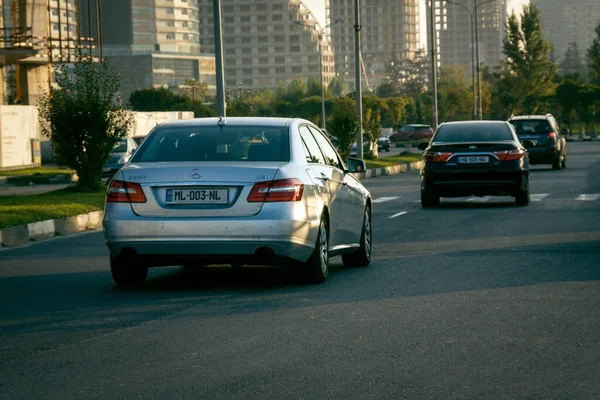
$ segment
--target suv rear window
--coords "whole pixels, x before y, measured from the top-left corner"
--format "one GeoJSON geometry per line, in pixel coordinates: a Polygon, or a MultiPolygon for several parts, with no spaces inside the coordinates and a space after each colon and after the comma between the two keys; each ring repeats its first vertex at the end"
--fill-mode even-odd
{"type": "Polygon", "coordinates": [[[515,128],[516,132],[519,134],[536,134],[534,133],[546,134],[552,132],[552,128],[550,124],[547,120],[515,120],[510,122],[515,128]]]}
{"type": "Polygon", "coordinates": [[[513,140],[514,138],[512,133],[508,126],[504,124],[496,124],[482,123],[470,124],[462,124],[442,125],[438,130],[433,139],[436,142],[447,142],[490,141],[513,140]]]}
{"type": "Polygon", "coordinates": [[[290,161],[289,136],[289,128],[272,126],[243,126],[227,125],[222,128],[215,126],[201,126],[169,127],[159,128],[148,137],[132,158],[132,162],[176,162],[199,161],[271,161],[286,162],[290,161]]]}

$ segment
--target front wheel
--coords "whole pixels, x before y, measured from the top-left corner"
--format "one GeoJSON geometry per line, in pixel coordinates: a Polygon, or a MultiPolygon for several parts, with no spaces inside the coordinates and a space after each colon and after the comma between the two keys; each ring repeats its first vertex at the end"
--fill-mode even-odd
{"type": "Polygon", "coordinates": [[[129,287],[141,285],[146,279],[148,272],[148,267],[143,266],[141,265],[133,259],[129,259],[118,257],[112,257],[111,255],[110,260],[111,274],[115,283],[119,286],[129,287]]]}
{"type": "Polygon", "coordinates": [[[320,223],[320,224],[314,251],[306,263],[301,266],[301,273],[303,276],[303,280],[307,283],[323,283],[327,278],[329,265],[328,242],[328,231],[326,222],[323,218],[320,223]]]}
{"type": "Polygon", "coordinates": [[[357,251],[350,253],[342,254],[342,260],[345,267],[351,267],[368,266],[371,260],[372,244],[372,237],[371,214],[370,207],[367,205],[364,215],[360,243],[360,247],[357,251]]]}

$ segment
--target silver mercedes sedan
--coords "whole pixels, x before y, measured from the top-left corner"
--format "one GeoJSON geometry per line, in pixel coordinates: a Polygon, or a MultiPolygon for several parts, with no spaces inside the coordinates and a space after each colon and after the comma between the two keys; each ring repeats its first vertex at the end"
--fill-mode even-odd
{"type": "Polygon", "coordinates": [[[370,194],[352,173],[366,170],[364,160],[352,158],[345,163],[322,131],[306,119],[247,117],[242,118],[207,118],[166,122],[156,127],[125,166],[115,175],[107,190],[103,230],[110,253],[111,272],[116,284],[125,286],[140,285],[146,278],[149,267],[228,264],[234,266],[254,265],[295,266],[304,282],[323,283],[328,275],[330,257],[341,254],[344,266],[364,266],[370,264],[372,243],[371,215],[373,206],[370,194]]]}

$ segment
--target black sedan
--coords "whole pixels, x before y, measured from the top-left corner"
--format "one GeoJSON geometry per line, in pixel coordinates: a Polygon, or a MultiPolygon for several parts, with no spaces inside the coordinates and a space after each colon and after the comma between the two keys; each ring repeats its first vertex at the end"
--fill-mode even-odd
{"type": "Polygon", "coordinates": [[[440,125],[429,143],[422,143],[417,147],[424,151],[423,158],[425,164],[421,172],[421,203],[423,207],[432,207],[438,205],[441,197],[459,197],[492,195],[499,196],[513,196],[517,206],[527,206],[530,200],[529,185],[529,160],[526,148],[533,147],[535,143],[526,140],[521,143],[512,125],[504,121],[463,121],[444,123],[440,125]]]}

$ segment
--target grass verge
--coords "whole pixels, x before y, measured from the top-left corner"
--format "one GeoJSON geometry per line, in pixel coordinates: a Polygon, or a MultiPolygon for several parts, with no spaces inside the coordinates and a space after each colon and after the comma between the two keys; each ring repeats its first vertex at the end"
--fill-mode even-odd
{"type": "Polygon", "coordinates": [[[402,153],[396,156],[380,158],[373,160],[366,160],[367,168],[378,168],[391,166],[409,163],[422,160],[422,153],[402,153]]]}
{"type": "Polygon", "coordinates": [[[73,188],[68,188],[46,193],[24,196],[20,195],[4,196],[0,196],[0,229],[15,226],[52,219],[63,218],[96,211],[103,210],[105,191],[103,190],[95,192],[80,192],[73,188]]]}
{"type": "Polygon", "coordinates": [[[65,167],[39,167],[35,168],[32,168],[16,170],[8,171],[0,171],[0,176],[8,176],[6,177],[15,176],[38,175],[47,175],[68,174],[72,174],[75,172],[70,169],[65,167]]]}

